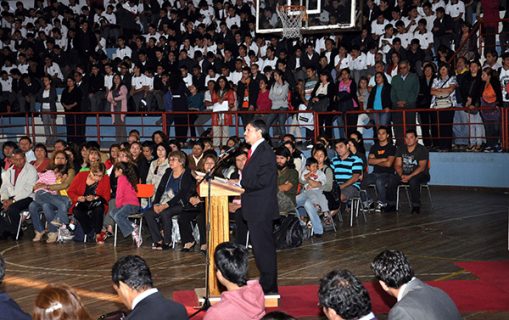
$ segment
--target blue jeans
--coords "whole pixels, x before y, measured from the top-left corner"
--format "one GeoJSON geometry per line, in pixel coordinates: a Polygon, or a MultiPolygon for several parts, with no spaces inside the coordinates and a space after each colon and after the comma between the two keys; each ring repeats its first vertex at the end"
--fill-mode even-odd
{"type": "Polygon", "coordinates": [[[301,217],[307,214],[308,215],[313,226],[313,232],[316,234],[323,234],[323,227],[320,219],[318,215],[317,209],[314,205],[311,199],[304,193],[300,193],[302,194],[297,195],[296,200],[297,214],[301,217]]]}
{"type": "MultiPolygon", "coordinates": [[[[286,134],[286,130],[285,126],[287,118],[287,114],[283,112],[281,113],[271,113],[267,115],[266,114],[265,120],[267,127],[271,128],[273,124],[277,122],[278,126],[277,127],[273,127],[273,136],[282,136],[286,134]]],[[[287,111],[287,109],[285,108],[279,108],[281,109],[273,110],[274,111],[287,111]]]]}
{"type": "Polygon", "coordinates": [[[129,221],[128,216],[135,213],[139,211],[140,206],[132,205],[125,205],[119,208],[112,208],[109,213],[110,217],[117,223],[124,237],[128,237],[132,233],[134,229],[131,222],[129,221]]]}
{"type": "MultiPolygon", "coordinates": [[[[69,198],[65,196],[56,195],[46,192],[41,192],[39,191],[35,193],[34,201],[29,205],[29,210],[34,227],[35,230],[39,232],[44,232],[44,227],[40,218],[40,211],[43,211],[46,221],[49,222],[59,217],[60,222],[65,224],[69,223],[68,216],[68,210],[71,206],[71,202],[69,198]]],[[[57,227],[52,225],[51,223],[48,223],[48,228],[49,232],[57,232],[57,227]]]]}

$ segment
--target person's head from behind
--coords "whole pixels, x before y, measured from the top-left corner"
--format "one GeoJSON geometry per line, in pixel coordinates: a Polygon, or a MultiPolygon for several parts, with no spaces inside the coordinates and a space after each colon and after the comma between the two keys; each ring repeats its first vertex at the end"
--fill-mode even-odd
{"type": "Polygon", "coordinates": [[[49,285],[42,290],[41,290],[36,298],[32,318],[36,320],[55,320],[74,319],[87,320],[92,319],[86,310],[83,304],[74,289],[67,285],[49,285]]]}
{"type": "Polygon", "coordinates": [[[280,311],[273,311],[269,313],[267,313],[263,318],[262,316],[261,320],[296,320],[295,318],[288,314],[280,311]]]}
{"type": "Polygon", "coordinates": [[[320,286],[318,294],[320,304],[326,317],[331,320],[350,319],[358,319],[371,313],[371,302],[368,292],[362,284],[360,280],[347,270],[333,270],[323,277],[320,281],[320,286]]]}
{"type": "Polygon", "coordinates": [[[143,258],[135,255],[131,255],[122,257],[116,261],[112,268],[112,277],[113,287],[119,296],[123,304],[130,309],[132,306],[132,301],[141,293],[153,287],[151,272],[147,264],[143,258]]]}
{"type": "Polygon", "coordinates": [[[214,253],[214,258],[217,270],[216,275],[219,282],[229,290],[237,287],[241,287],[247,285],[248,257],[248,253],[246,248],[241,245],[229,242],[224,242],[217,246],[214,253]]]}
{"type": "Polygon", "coordinates": [[[306,159],[306,168],[309,172],[314,173],[316,173],[318,169],[318,162],[314,157],[310,157],[306,159]]]}
{"type": "Polygon", "coordinates": [[[391,295],[396,297],[398,289],[403,285],[409,282],[414,276],[414,272],[411,266],[403,252],[396,250],[385,250],[377,255],[372,262],[371,267],[382,288],[391,295]]]}

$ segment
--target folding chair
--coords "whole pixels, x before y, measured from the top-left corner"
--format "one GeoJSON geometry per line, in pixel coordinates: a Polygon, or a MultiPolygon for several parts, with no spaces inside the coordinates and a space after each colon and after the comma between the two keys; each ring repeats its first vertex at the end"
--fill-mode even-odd
{"type": "MultiPolygon", "coordinates": [[[[400,195],[400,190],[404,188],[406,195],[408,202],[409,208],[410,206],[411,209],[412,205],[409,193],[409,185],[405,184],[398,186],[397,191],[396,207],[396,211],[399,211],[400,195]]],[[[422,189],[426,189],[427,191],[430,204],[432,207],[432,199],[430,190],[430,186],[426,183],[427,184],[421,184],[420,186],[420,190],[422,193],[422,189]]]]}
{"type": "MultiPolygon", "coordinates": [[[[155,186],[152,184],[137,184],[137,196],[140,200],[143,199],[148,199],[148,205],[147,209],[151,207],[151,199],[155,193],[155,186]]],[[[145,209],[140,207],[140,211],[138,213],[134,213],[128,216],[129,219],[138,220],[139,222],[139,237],[141,238],[142,235],[143,211],[145,209]]],[[[114,248],[117,244],[117,239],[118,227],[115,222],[114,235],[114,248]]]]}
{"type": "Polygon", "coordinates": [[[17,229],[16,237],[15,240],[17,241],[21,232],[22,224],[26,221],[30,219],[30,212],[26,210],[21,212],[20,213],[20,217],[17,229]]]}

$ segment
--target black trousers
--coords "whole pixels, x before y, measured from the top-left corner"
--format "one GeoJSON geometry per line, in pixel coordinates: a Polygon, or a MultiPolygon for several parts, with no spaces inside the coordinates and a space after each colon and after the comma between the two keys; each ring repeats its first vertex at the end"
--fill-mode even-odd
{"type": "MultiPolygon", "coordinates": [[[[416,112],[406,112],[405,126],[403,119],[403,112],[393,112],[392,115],[393,128],[394,130],[397,146],[401,146],[405,145],[404,141],[405,131],[409,129],[416,129],[416,112]]],[[[399,109],[403,111],[405,109],[399,109]]]]}
{"type": "Polygon", "coordinates": [[[153,243],[157,243],[162,241],[166,244],[171,244],[172,240],[172,218],[183,213],[183,208],[177,205],[177,206],[170,207],[163,211],[159,214],[156,214],[153,209],[149,210],[144,213],[144,218],[147,223],[151,236],[153,243]],[[163,237],[161,236],[159,224],[160,223],[162,225],[163,233],[163,237]],[[157,220],[159,216],[159,222],[157,220]]]}
{"type": "Polygon", "coordinates": [[[419,116],[422,132],[422,136],[424,143],[425,146],[430,147],[434,145],[434,139],[436,135],[434,133],[432,117],[432,113],[428,112],[419,112],[419,116]]]}
{"type": "Polygon", "coordinates": [[[83,230],[84,234],[88,234],[92,233],[99,234],[102,229],[104,218],[104,208],[101,204],[101,206],[95,208],[91,210],[81,209],[80,210],[79,206],[74,208],[73,213],[74,217],[78,220],[83,230]]]}
{"type": "Polygon", "coordinates": [[[8,218],[8,219],[2,221],[4,225],[0,226],[0,232],[3,233],[7,232],[12,235],[16,235],[18,225],[20,220],[20,213],[23,211],[28,210],[29,205],[34,200],[30,197],[19,200],[11,204],[5,212],[8,218]]]}
{"type": "Polygon", "coordinates": [[[410,179],[408,183],[411,197],[412,207],[420,207],[421,201],[420,189],[420,185],[429,182],[430,178],[429,174],[424,172],[419,174],[411,179],[410,179]]]}
{"type": "Polygon", "coordinates": [[[249,239],[253,249],[255,260],[255,262],[260,273],[260,283],[265,294],[270,293],[274,293],[278,291],[277,286],[277,263],[276,250],[273,235],[273,220],[249,221],[244,219],[241,208],[235,212],[235,219],[237,227],[237,233],[236,242],[239,244],[245,245],[247,231],[249,231],[249,239]]]}
{"type": "Polygon", "coordinates": [[[454,111],[448,111],[443,111],[435,112],[431,113],[431,120],[433,125],[437,127],[437,135],[434,136],[435,141],[435,146],[443,149],[450,150],[452,145],[453,127],[454,111]]]}
{"type": "Polygon", "coordinates": [[[203,206],[195,211],[185,211],[180,214],[178,218],[178,222],[181,238],[182,243],[189,243],[194,241],[192,225],[191,224],[195,219],[198,226],[200,238],[200,245],[207,243],[206,234],[206,226],[204,206],[203,206]]]}

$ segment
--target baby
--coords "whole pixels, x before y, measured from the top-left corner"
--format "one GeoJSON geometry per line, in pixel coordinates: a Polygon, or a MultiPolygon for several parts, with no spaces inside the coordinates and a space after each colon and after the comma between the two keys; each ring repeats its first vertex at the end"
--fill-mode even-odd
{"type": "Polygon", "coordinates": [[[323,193],[323,187],[326,182],[326,176],[322,171],[318,169],[318,163],[316,159],[311,157],[306,160],[306,168],[302,173],[300,179],[304,184],[304,188],[301,193],[305,195],[317,208],[319,207],[324,214],[328,213],[329,209],[327,199],[323,193]],[[317,182],[320,184],[314,187],[310,185],[310,181],[317,182]]]}
{"type": "Polygon", "coordinates": [[[56,195],[58,191],[54,191],[47,189],[48,186],[56,184],[61,183],[63,176],[62,172],[66,166],[63,165],[56,165],[53,170],[47,170],[44,172],[38,174],[39,178],[36,183],[34,188],[35,196],[42,194],[43,192],[47,192],[56,195]]]}

